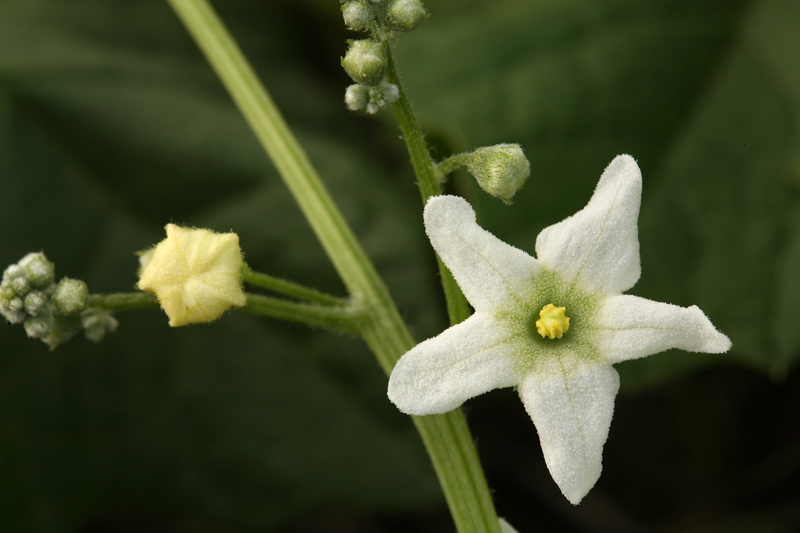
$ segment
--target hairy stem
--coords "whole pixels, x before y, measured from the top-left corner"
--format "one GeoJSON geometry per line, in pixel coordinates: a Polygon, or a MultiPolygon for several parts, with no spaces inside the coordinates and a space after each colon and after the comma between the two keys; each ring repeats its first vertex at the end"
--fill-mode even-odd
{"type": "Polygon", "coordinates": [[[358,334],[361,328],[360,324],[364,319],[363,309],[356,305],[340,306],[323,305],[311,303],[301,303],[284,300],[267,296],[247,293],[247,305],[241,309],[249,313],[284,320],[302,323],[309,325],[322,327],[336,331],[358,334]]]}
{"type": "MultiPolygon", "coordinates": [[[[389,82],[397,85],[400,94],[398,101],[393,104],[393,108],[407,146],[424,205],[430,197],[442,194],[441,184],[442,180],[432,160],[421,129],[417,121],[398,75],[391,52],[389,52],[387,77],[389,82]]],[[[437,261],[451,325],[459,323],[469,317],[470,311],[469,305],[451,273],[437,255],[437,261]]]]}
{"type": "Polygon", "coordinates": [[[242,274],[244,283],[246,283],[299,299],[324,305],[333,306],[346,305],[349,301],[298,284],[290,281],[274,277],[267,274],[252,271],[245,266],[242,274]]]}
{"type": "Polygon", "coordinates": [[[130,310],[151,309],[158,309],[160,305],[154,294],[145,292],[134,292],[132,293],[92,294],[88,297],[88,307],[112,311],[130,310]]]}

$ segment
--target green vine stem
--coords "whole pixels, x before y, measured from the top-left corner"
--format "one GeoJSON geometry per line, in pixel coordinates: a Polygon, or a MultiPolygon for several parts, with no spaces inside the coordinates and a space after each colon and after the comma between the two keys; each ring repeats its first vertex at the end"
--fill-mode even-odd
{"type": "MultiPolygon", "coordinates": [[[[399,99],[392,105],[407,147],[417,179],[424,206],[430,197],[442,194],[442,187],[443,177],[437,171],[410,103],[406,95],[398,74],[389,45],[387,78],[389,82],[395,84],[399,90],[399,99]]],[[[451,325],[458,324],[470,316],[470,307],[451,273],[437,255],[437,261],[451,325]]]]}
{"type": "MultiPolygon", "coordinates": [[[[362,305],[366,314],[360,332],[387,375],[400,356],[415,344],[388,291],[361,247],[299,144],[292,134],[273,102],[221,21],[206,0],[167,0],[171,5],[209,61],[280,173],[349,291],[352,299],[362,305]]],[[[414,419],[438,476],[459,533],[500,533],[499,524],[471,437],[460,409],[444,415],[436,415],[414,419]]]]}
{"type": "Polygon", "coordinates": [[[298,284],[290,281],[278,278],[262,273],[253,271],[245,265],[242,270],[242,276],[243,282],[302,300],[330,306],[336,306],[347,305],[349,301],[298,284]]]}
{"type": "Polygon", "coordinates": [[[267,296],[247,293],[247,305],[240,310],[253,314],[284,320],[303,323],[309,325],[323,327],[332,330],[355,334],[360,334],[360,325],[364,317],[363,309],[356,305],[338,306],[323,305],[311,303],[301,303],[284,300],[267,296]]]}
{"type": "Polygon", "coordinates": [[[88,307],[110,311],[153,309],[160,309],[160,305],[154,294],[143,292],[136,292],[132,293],[92,294],[88,298],[88,307]]]}
{"type": "Polygon", "coordinates": [[[444,183],[446,180],[448,175],[463,166],[467,165],[472,154],[470,153],[464,153],[451,156],[443,160],[435,165],[435,170],[440,183],[444,183]]]}

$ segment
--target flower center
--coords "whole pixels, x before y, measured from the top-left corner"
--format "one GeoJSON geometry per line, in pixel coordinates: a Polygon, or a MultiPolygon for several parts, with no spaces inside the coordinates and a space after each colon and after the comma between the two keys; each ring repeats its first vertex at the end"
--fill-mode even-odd
{"type": "Polygon", "coordinates": [[[551,339],[561,338],[565,332],[569,329],[570,318],[565,315],[566,307],[556,307],[551,303],[543,307],[539,313],[540,318],[535,323],[538,332],[543,338],[548,337],[551,339]]]}

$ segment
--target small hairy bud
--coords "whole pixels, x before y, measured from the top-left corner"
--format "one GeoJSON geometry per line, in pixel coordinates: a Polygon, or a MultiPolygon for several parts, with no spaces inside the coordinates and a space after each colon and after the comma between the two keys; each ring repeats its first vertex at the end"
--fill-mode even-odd
{"type": "Polygon", "coordinates": [[[30,288],[30,283],[26,277],[17,277],[11,281],[11,287],[15,292],[18,296],[23,297],[29,292],[30,288]]]}
{"type": "Polygon", "coordinates": [[[217,319],[232,306],[240,307],[246,305],[246,296],[242,290],[241,273],[243,262],[238,236],[233,233],[220,234],[206,229],[185,228],[169,223],[166,227],[167,237],[155,247],[152,257],[141,274],[138,286],[141,290],[153,291],[169,318],[169,324],[173,327],[196,323],[210,322],[217,319]]]}
{"type": "Polygon", "coordinates": [[[394,0],[389,6],[387,16],[387,20],[390,27],[396,31],[409,31],[413,29],[426,18],[429,14],[423,5],[419,0],[394,0]]]}
{"type": "Polygon", "coordinates": [[[370,89],[364,85],[358,84],[353,84],[346,89],[345,98],[345,102],[348,109],[352,111],[365,110],[370,100],[370,89]]]}
{"type": "Polygon", "coordinates": [[[376,87],[370,88],[370,103],[367,107],[367,113],[374,114],[381,107],[396,102],[399,98],[399,89],[397,85],[385,82],[376,87]]]}
{"type": "Polygon", "coordinates": [[[48,297],[40,291],[31,291],[25,296],[24,303],[25,311],[31,316],[37,316],[47,311],[48,297]]]}
{"type": "Polygon", "coordinates": [[[24,322],[27,316],[25,312],[24,301],[18,297],[14,297],[7,300],[0,300],[0,312],[10,324],[18,324],[24,322]]]}
{"type": "Polygon", "coordinates": [[[67,278],[63,278],[58,284],[52,297],[53,301],[60,312],[65,315],[71,315],[87,309],[88,297],[89,292],[86,283],[80,280],[67,278]]]}
{"type": "Polygon", "coordinates": [[[23,323],[27,334],[29,338],[44,339],[49,335],[51,329],[49,317],[36,317],[27,320],[23,323]]]}
{"type": "Polygon", "coordinates": [[[114,332],[117,328],[119,323],[109,311],[93,310],[89,310],[81,314],[83,328],[87,339],[94,342],[100,342],[107,333],[114,332]]]}
{"type": "Polygon", "coordinates": [[[341,63],[347,73],[355,82],[370,86],[378,85],[382,80],[386,72],[388,61],[384,45],[371,39],[350,41],[350,47],[347,52],[341,63]]]}
{"type": "Polygon", "coordinates": [[[346,90],[345,101],[349,110],[356,111],[364,110],[370,114],[375,114],[381,107],[396,102],[399,98],[399,88],[394,84],[384,82],[376,86],[370,87],[358,84],[352,85],[346,90]]]}
{"type": "Polygon", "coordinates": [[[510,204],[515,193],[522,188],[530,173],[530,165],[519,145],[513,144],[501,144],[496,146],[479,148],[472,153],[467,164],[468,170],[475,178],[482,189],[488,193],[503,200],[506,204],[510,204]]]}
{"type": "Polygon", "coordinates": [[[350,29],[356,31],[367,31],[375,19],[375,12],[371,3],[366,0],[349,0],[342,5],[341,8],[345,24],[350,29]]]}
{"type": "Polygon", "coordinates": [[[42,252],[28,254],[17,264],[24,269],[26,277],[31,285],[35,288],[39,289],[44,288],[54,282],[55,274],[54,264],[48,261],[46,257],[42,252]]]}

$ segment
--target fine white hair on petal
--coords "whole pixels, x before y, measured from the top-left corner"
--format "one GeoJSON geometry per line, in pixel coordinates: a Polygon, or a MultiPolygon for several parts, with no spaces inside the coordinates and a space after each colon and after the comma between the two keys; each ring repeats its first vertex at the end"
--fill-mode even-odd
{"type": "Polygon", "coordinates": [[[606,364],[590,362],[578,362],[568,365],[561,361],[552,359],[546,361],[547,367],[532,373],[525,377],[519,386],[518,391],[528,413],[536,426],[548,470],[566,498],[574,505],[578,504],[594,485],[599,477],[602,469],[602,450],[607,437],[614,406],[614,400],[619,388],[619,378],[617,372],[606,364]]]}
{"type": "Polygon", "coordinates": [[[730,339],[716,329],[702,311],[696,306],[685,308],[630,295],[618,295],[607,299],[600,310],[596,336],[599,350],[607,361],[613,363],[643,357],[673,348],[694,352],[721,353],[728,351],[731,347],[730,339]]]}
{"type": "Polygon", "coordinates": [[[477,224],[474,209],[463,199],[456,196],[437,196],[429,199],[424,209],[424,219],[426,231],[435,250],[452,273],[467,299],[475,309],[489,312],[517,307],[529,297],[531,282],[539,268],[536,260],[525,252],[503,242],[477,224]]]}
{"type": "Polygon", "coordinates": [[[626,154],[615,158],[604,171],[590,201],[584,209],[561,222],[544,229],[539,235],[536,242],[537,257],[542,265],[561,274],[565,279],[581,281],[588,289],[614,294],[630,289],[638,280],[641,274],[637,225],[641,198],[641,173],[634,159],[626,154]]]}
{"type": "Polygon", "coordinates": [[[402,356],[391,373],[388,388],[388,398],[404,413],[416,415],[441,414],[456,408],[468,399],[493,389],[512,386],[519,380],[513,364],[522,348],[517,330],[507,327],[502,320],[479,311],[465,321],[446,330],[438,336],[421,343],[402,356]]]}

